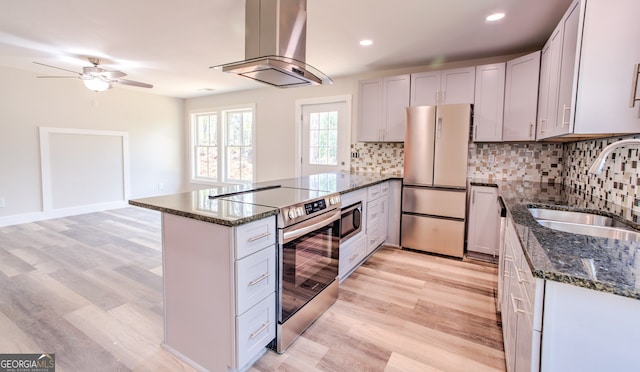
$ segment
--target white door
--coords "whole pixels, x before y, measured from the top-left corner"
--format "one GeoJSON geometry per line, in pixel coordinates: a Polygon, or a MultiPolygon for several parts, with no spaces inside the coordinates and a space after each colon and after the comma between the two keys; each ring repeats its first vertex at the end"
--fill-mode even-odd
{"type": "Polygon", "coordinates": [[[346,102],[334,102],[333,103],[305,104],[302,107],[301,171],[303,176],[312,174],[328,172],[337,172],[343,170],[349,170],[349,133],[350,127],[346,115],[346,102]]]}

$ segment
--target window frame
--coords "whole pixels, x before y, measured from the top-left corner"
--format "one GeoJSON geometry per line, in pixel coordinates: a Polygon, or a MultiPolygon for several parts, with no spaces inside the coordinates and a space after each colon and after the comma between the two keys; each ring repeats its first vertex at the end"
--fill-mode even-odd
{"type": "Polygon", "coordinates": [[[242,184],[249,184],[255,182],[256,174],[256,105],[254,103],[238,105],[217,107],[213,108],[193,110],[189,111],[188,119],[190,144],[189,145],[189,169],[191,183],[220,186],[242,184]],[[243,111],[245,110],[250,111],[252,115],[251,134],[251,162],[253,165],[250,181],[235,180],[231,180],[227,178],[226,162],[228,146],[227,141],[227,114],[236,111],[243,111]],[[218,151],[217,158],[218,178],[202,177],[198,176],[197,171],[197,123],[196,116],[215,113],[218,117],[216,130],[218,141],[217,145],[218,151]]]}

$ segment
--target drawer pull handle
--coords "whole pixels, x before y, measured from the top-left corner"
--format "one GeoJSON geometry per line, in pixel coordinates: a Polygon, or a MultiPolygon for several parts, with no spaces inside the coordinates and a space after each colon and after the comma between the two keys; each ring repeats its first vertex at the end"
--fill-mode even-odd
{"type": "Polygon", "coordinates": [[[247,240],[250,242],[254,242],[263,238],[270,236],[272,234],[269,232],[265,232],[265,233],[252,237],[247,240]]]}
{"type": "Polygon", "coordinates": [[[520,273],[525,274],[525,272],[519,269],[516,269],[516,272],[518,277],[518,281],[521,283],[528,283],[528,281],[520,276],[520,273]]]}
{"type": "Polygon", "coordinates": [[[261,327],[250,335],[249,338],[251,340],[255,338],[261,333],[267,329],[271,324],[271,322],[265,322],[267,323],[263,323],[261,327]]]}
{"type": "Polygon", "coordinates": [[[250,282],[249,281],[249,286],[253,286],[266,279],[269,277],[270,277],[271,273],[266,273],[255,279],[250,282]]]}
{"type": "Polygon", "coordinates": [[[349,262],[351,262],[358,257],[358,254],[356,254],[352,255],[349,259],[349,262]]]}
{"type": "Polygon", "coordinates": [[[513,258],[511,256],[507,255],[504,256],[504,261],[513,262],[513,258]]]}
{"type": "Polygon", "coordinates": [[[512,306],[515,313],[519,313],[526,314],[526,311],[518,308],[516,304],[516,301],[518,301],[522,302],[522,300],[518,298],[515,298],[511,293],[512,306]]]}

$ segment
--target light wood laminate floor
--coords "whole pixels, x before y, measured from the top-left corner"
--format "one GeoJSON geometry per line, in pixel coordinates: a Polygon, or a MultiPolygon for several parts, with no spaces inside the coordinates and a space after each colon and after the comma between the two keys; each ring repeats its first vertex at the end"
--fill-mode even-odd
{"type": "MultiPolygon", "coordinates": [[[[57,371],[192,371],[190,367],[163,349],[161,241],[159,212],[131,207],[121,209],[0,228],[0,353],[56,353],[57,371]]],[[[383,247],[342,284],[338,301],[282,356],[269,351],[252,367],[250,371],[477,371],[504,370],[504,357],[500,327],[495,314],[493,294],[496,277],[496,266],[475,262],[465,262],[383,247]]]]}

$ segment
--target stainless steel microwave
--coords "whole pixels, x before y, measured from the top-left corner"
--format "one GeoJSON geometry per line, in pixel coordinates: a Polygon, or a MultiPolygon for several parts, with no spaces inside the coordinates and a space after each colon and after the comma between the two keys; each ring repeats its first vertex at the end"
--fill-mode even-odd
{"type": "Polygon", "coordinates": [[[362,229],[362,205],[361,201],[356,203],[342,209],[341,219],[340,240],[341,243],[360,232],[362,229]]]}

